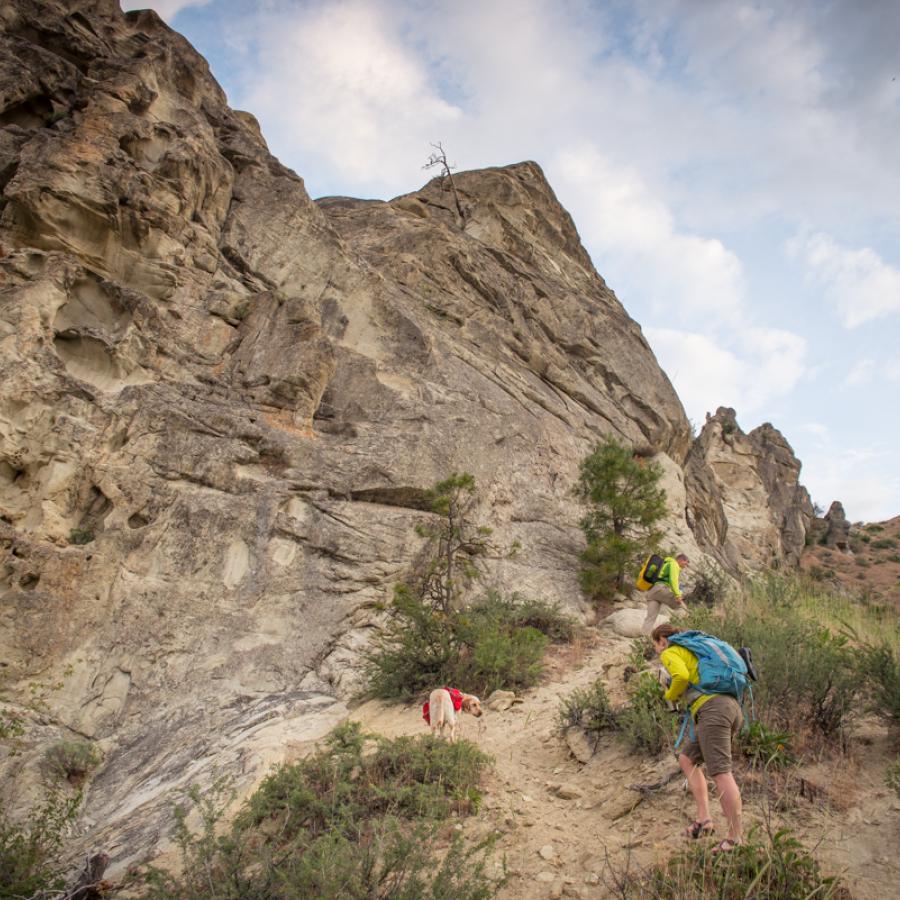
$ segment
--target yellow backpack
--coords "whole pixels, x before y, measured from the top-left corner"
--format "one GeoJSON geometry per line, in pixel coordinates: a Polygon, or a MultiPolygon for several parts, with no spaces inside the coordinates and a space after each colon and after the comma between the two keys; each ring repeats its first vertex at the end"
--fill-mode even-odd
{"type": "Polygon", "coordinates": [[[651,554],[645,561],[640,571],[635,583],[638,590],[643,591],[649,590],[660,578],[660,574],[665,561],[662,557],[656,554],[651,554]]]}

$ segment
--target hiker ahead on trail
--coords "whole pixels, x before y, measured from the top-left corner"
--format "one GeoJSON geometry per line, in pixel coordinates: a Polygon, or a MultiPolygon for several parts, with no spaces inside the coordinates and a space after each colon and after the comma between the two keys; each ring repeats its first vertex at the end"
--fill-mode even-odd
{"type": "Polygon", "coordinates": [[[717,845],[716,851],[730,850],[742,841],[742,801],[740,791],[732,773],[732,741],[741,728],[743,714],[739,700],[747,689],[752,676],[743,657],[727,643],[699,631],[683,631],[666,622],[653,629],[651,636],[654,649],[672,680],[664,696],[667,701],[686,704],[684,723],[676,750],[689,725],[688,737],[679,754],[678,761],[696,803],[696,820],[685,829],[685,835],[694,839],[715,832],[710,813],[706,777],[700,767],[703,762],[715,784],[728,826],[727,837],[717,845]]]}
{"type": "Polygon", "coordinates": [[[679,580],[682,570],[688,568],[689,560],[685,554],[680,553],[676,556],[663,558],[657,555],[651,555],[644,563],[636,583],[638,590],[646,591],[647,614],[641,630],[648,636],[652,632],[662,604],[674,610],[686,607],[679,584],[679,580]]]}

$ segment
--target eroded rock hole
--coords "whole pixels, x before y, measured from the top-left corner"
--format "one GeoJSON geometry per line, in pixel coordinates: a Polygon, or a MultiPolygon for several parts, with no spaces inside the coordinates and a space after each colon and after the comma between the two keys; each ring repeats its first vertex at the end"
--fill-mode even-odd
{"type": "Polygon", "coordinates": [[[96,521],[102,522],[114,506],[98,486],[91,486],[89,504],[86,513],[86,517],[96,521]]]}
{"type": "Polygon", "coordinates": [[[148,526],[153,521],[148,516],[142,513],[133,513],[128,520],[128,526],[134,530],[148,526]]]}
{"type": "Polygon", "coordinates": [[[138,166],[147,170],[152,170],[156,168],[170,146],[171,140],[165,131],[157,129],[148,138],[133,134],[124,135],[119,141],[120,148],[130,156],[138,166]]]}
{"type": "Polygon", "coordinates": [[[0,482],[4,482],[8,484],[13,484],[24,478],[26,473],[24,469],[18,468],[11,464],[6,460],[0,460],[0,482]]]}
{"type": "Polygon", "coordinates": [[[53,106],[49,98],[45,96],[36,96],[8,106],[0,115],[0,126],[16,125],[25,129],[30,130],[42,127],[46,124],[51,123],[55,115],[53,106]]]}
{"type": "Polygon", "coordinates": [[[24,573],[19,579],[19,585],[24,590],[34,590],[39,582],[40,580],[40,575],[36,573],[24,573]]]}
{"type": "Polygon", "coordinates": [[[124,331],[132,320],[131,312],[124,307],[119,298],[98,279],[89,276],[80,279],[73,284],[68,292],[68,300],[59,310],[54,320],[54,330],[58,333],[85,328],[94,329],[117,335],[124,331]]]}

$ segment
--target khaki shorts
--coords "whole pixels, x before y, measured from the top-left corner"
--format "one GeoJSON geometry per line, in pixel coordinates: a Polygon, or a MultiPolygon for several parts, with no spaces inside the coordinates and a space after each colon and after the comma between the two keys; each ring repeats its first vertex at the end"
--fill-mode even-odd
{"type": "Polygon", "coordinates": [[[702,705],[695,721],[695,739],[684,745],[680,753],[686,756],[696,765],[705,762],[710,776],[732,772],[732,740],[738,733],[742,724],[743,716],[740,705],[733,697],[726,695],[716,695],[702,705]]]}

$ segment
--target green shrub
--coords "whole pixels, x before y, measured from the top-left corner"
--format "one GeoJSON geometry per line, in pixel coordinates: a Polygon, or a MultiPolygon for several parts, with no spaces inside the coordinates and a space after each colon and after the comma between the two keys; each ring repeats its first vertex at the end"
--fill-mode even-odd
{"type": "Polygon", "coordinates": [[[498,622],[488,624],[494,625],[472,635],[471,655],[460,660],[459,673],[453,682],[471,686],[472,692],[485,696],[495,690],[504,688],[519,689],[528,687],[536,683],[543,671],[543,656],[549,641],[547,637],[536,629],[531,627],[512,629],[498,622]]]}
{"type": "Polygon", "coordinates": [[[691,602],[698,602],[710,606],[723,602],[730,587],[731,580],[723,569],[715,563],[703,558],[696,568],[692,577],[692,589],[686,599],[691,602]]]}
{"type": "Polygon", "coordinates": [[[752,686],[757,717],[770,728],[796,730],[797,723],[803,723],[826,739],[843,736],[850,725],[862,687],[854,651],[845,636],[835,634],[806,616],[800,607],[805,595],[802,581],[765,577],[750,587],[744,604],[731,607],[723,619],[702,607],[693,607],[683,625],[712,633],[736,647],[750,646],[761,678],[752,686]]]}
{"type": "Polygon", "coordinates": [[[33,810],[23,824],[14,824],[8,818],[6,809],[0,803],[0,897],[30,897],[56,891],[62,892],[65,886],[64,871],[59,859],[66,830],[74,820],[82,795],[67,799],[56,793],[49,793],[41,805],[33,810]]]}
{"type": "Polygon", "coordinates": [[[891,538],[884,538],[872,542],[870,546],[874,549],[894,549],[898,547],[897,541],[891,538]]]}
{"type": "Polygon", "coordinates": [[[701,843],[675,855],[665,864],[642,875],[625,879],[616,895],[626,898],[653,898],[657,900],[744,900],[749,897],[761,900],[801,900],[835,898],[849,900],[850,894],[835,877],[824,877],[816,860],[802,845],[789,829],[782,829],[772,834],[771,839],[759,838],[755,830],[748,835],[746,842],[725,853],[713,854],[709,846],[701,843]]]}
{"type": "Polygon", "coordinates": [[[44,767],[54,777],[71,781],[77,781],[86,777],[100,762],[102,757],[98,748],[85,741],[74,740],[72,741],[65,740],[54,743],[44,752],[44,767]]]}
{"type": "Polygon", "coordinates": [[[95,540],[95,533],[89,528],[77,528],[71,530],[68,539],[70,544],[75,545],[84,545],[95,540]]]}
{"type": "Polygon", "coordinates": [[[647,637],[641,637],[631,640],[627,661],[627,665],[631,667],[636,673],[646,668],[647,661],[652,659],[656,656],[651,640],[647,637]]]}
{"type": "Polygon", "coordinates": [[[420,602],[404,584],[395,587],[392,614],[383,632],[376,637],[373,649],[367,657],[367,671],[370,691],[373,696],[389,699],[411,700],[438,685],[454,683],[453,674],[458,662],[460,647],[453,629],[448,626],[448,618],[420,602]]]}
{"type": "Polygon", "coordinates": [[[629,683],[629,702],[617,715],[617,723],[624,738],[633,749],[645,752],[655,756],[673,747],[678,728],[679,720],[667,706],[663,698],[663,689],[656,676],[649,672],[642,672],[629,683]]]}
{"type": "Polygon", "coordinates": [[[190,898],[194,900],[295,900],[307,897],[364,900],[383,896],[405,900],[484,900],[493,896],[500,882],[484,871],[495,837],[470,847],[456,834],[446,856],[439,851],[437,824],[452,814],[465,815],[475,812],[480,798],[478,784],[489,758],[465,740],[452,744],[429,737],[378,740],[374,752],[363,752],[369,739],[354,722],[334,730],[323,751],[297,763],[277,768],[248,800],[228,830],[222,831],[224,785],[216,785],[206,798],[193,789],[188,796],[201,815],[201,828],[196,834],[186,827],[186,809],[176,811],[175,837],[183,856],[182,873],[177,876],[151,868],[142,877],[145,898],[190,898]]]}
{"type": "Polygon", "coordinates": [[[898,756],[887,766],[885,782],[900,798],[900,756],[898,756]]]}
{"type": "Polygon", "coordinates": [[[369,688],[372,695],[387,699],[412,699],[438,685],[449,684],[468,692],[485,695],[498,688],[521,689],[535,684],[543,671],[543,656],[550,639],[564,640],[574,634],[575,624],[560,613],[557,607],[542,602],[509,600],[492,593],[466,608],[445,613],[423,604],[404,586],[398,586],[395,592],[392,617],[368,657],[369,688]]]}
{"type": "Polygon", "coordinates": [[[577,689],[562,701],[558,714],[559,726],[564,730],[569,727],[578,726],[596,741],[603,732],[615,730],[617,726],[616,715],[612,708],[604,685],[601,679],[597,679],[592,685],[583,689],[577,689]]]}
{"type": "Polygon", "coordinates": [[[786,731],[777,731],[767,728],[761,721],[753,721],[750,726],[741,733],[740,740],[741,748],[752,768],[763,769],[776,768],[783,768],[795,762],[790,746],[792,735],[786,731]]]}
{"type": "Polygon", "coordinates": [[[885,642],[877,645],[867,644],[862,647],[858,656],[858,670],[865,683],[870,694],[872,710],[897,725],[900,725],[900,664],[892,647],[885,642]]]}

